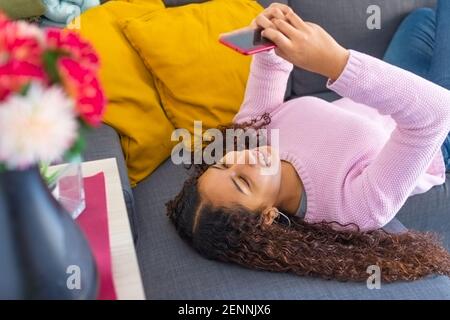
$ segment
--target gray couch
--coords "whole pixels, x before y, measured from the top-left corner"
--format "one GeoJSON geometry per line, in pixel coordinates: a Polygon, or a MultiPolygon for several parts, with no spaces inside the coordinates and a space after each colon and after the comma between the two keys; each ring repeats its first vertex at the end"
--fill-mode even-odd
{"type": "MultiPolygon", "coordinates": [[[[147,298],[152,299],[450,299],[450,278],[437,276],[409,283],[382,284],[381,290],[369,290],[364,283],[347,283],[250,270],[202,258],[180,239],[166,217],[164,204],[177,193],[188,174],[186,170],[167,161],[135,188],[131,189],[127,178],[125,163],[117,134],[111,127],[103,126],[89,137],[89,145],[85,155],[86,160],[116,157],[121,172],[122,184],[136,244],[136,248],[147,298]]],[[[359,50],[378,57],[382,56],[395,30],[407,13],[418,7],[435,5],[435,0],[298,0],[288,1],[291,7],[305,19],[321,24],[340,42],[347,47],[359,50]],[[367,30],[366,23],[368,5],[378,4],[382,11],[382,30],[367,30]]],[[[426,194],[411,197],[394,220],[386,227],[391,231],[402,231],[406,227],[421,230],[432,230],[444,234],[446,246],[450,249],[450,173],[445,185],[434,188],[426,194]]],[[[300,70],[294,70],[286,92],[286,98],[291,99],[301,95],[314,95],[329,100],[337,99],[336,95],[325,90],[325,79],[300,70]]],[[[180,5],[184,3],[201,1],[166,1],[166,5],[180,5]]],[[[259,1],[265,6],[272,1],[259,1]]]]}

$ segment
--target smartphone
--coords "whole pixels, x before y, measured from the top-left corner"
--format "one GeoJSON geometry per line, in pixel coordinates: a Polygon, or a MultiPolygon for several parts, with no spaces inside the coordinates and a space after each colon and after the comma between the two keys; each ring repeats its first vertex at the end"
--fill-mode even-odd
{"type": "Polygon", "coordinates": [[[261,35],[262,29],[257,29],[246,27],[247,28],[240,29],[230,32],[221,34],[219,38],[219,42],[235,50],[244,55],[249,55],[264,51],[271,50],[277,46],[272,42],[261,35]]]}

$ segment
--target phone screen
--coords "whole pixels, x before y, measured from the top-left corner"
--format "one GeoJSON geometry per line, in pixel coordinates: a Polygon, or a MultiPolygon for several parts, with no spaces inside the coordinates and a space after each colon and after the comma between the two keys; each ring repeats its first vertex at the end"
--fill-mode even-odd
{"type": "Polygon", "coordinates": [[[221,36],[221,42],[234,48],[235,49],[239,49],[240,52],[247,53],[252,53],[270,49],[275,47],[275,44],[266,38],[262,37],[261,33],[262,29],[245,29],[225,34],[221,36]]]}

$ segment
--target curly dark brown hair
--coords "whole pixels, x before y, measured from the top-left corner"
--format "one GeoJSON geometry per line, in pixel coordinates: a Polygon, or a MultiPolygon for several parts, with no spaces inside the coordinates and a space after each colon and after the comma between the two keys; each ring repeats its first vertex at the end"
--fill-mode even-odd
{"type": "MultiPolygon", "coordinates": [[[[326,222],[310,224],[297,217],[290,217],[291,225],[287,225],[279,220],[269,225],[264,222],[261,212],[252,212],[245,208],[237,206],[232,208],[217,207],[202,200],[198,190],[198,178],[209,168],[207,164],[196,165],[193,176],[186,181],[180,193],[172,200],[167,203],[167,214],[181,237],[206,258],[235,263],[248,268],[277,272],[288,272],[303,276],[311,276],[344,281],[366,281],[369,276],[368,267],[375,265],[381,269],[381,280],[386,282],[415,280],[433,274],[450,276],[450,254],[442,245],[437,234],[409,230],[403,233],[391,234],[381,229],[367,232],[360,232],[357,226],[353,229],[333,228],[336,222],[326,222]]],[[[252,127],[258,129],[269,123],[270,119],[265,116],[262,124],[258,120],[238,127],[240,128],[252,127]]]]}

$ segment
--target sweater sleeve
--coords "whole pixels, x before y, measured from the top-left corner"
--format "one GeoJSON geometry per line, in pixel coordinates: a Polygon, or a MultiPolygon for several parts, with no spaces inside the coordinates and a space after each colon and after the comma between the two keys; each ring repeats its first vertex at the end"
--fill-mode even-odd
{"type": "Polygon", "coordinates": [[[283,103],[288,79],[289,75],[293,68],[292,64],[277,55],[272,48],[272,50],[255,54],[252,58],[249,77],[247,83],[244,99],[239,112],[235,117],[233,123],[241,123],[249,121],[258,117],[265,113],[270,113],[283,103]]]}
{"type": "Polygon", "coordinates": [[[361,230],[372,230],[386,225],[402,207],[415,187],[420,176],[424,174],[443,143],[450,130],[450,91],[411,73],[364,54],[351,50],[349,60],[342,74],[334,83],[328,82],[328,87],[340,95],[374,108],[384,115],[390,115],[395,121],[397,125],[390,138],[374,160],[348,176],[344,192],[346,212],[342,222],[357,224],[361,230]]]}

